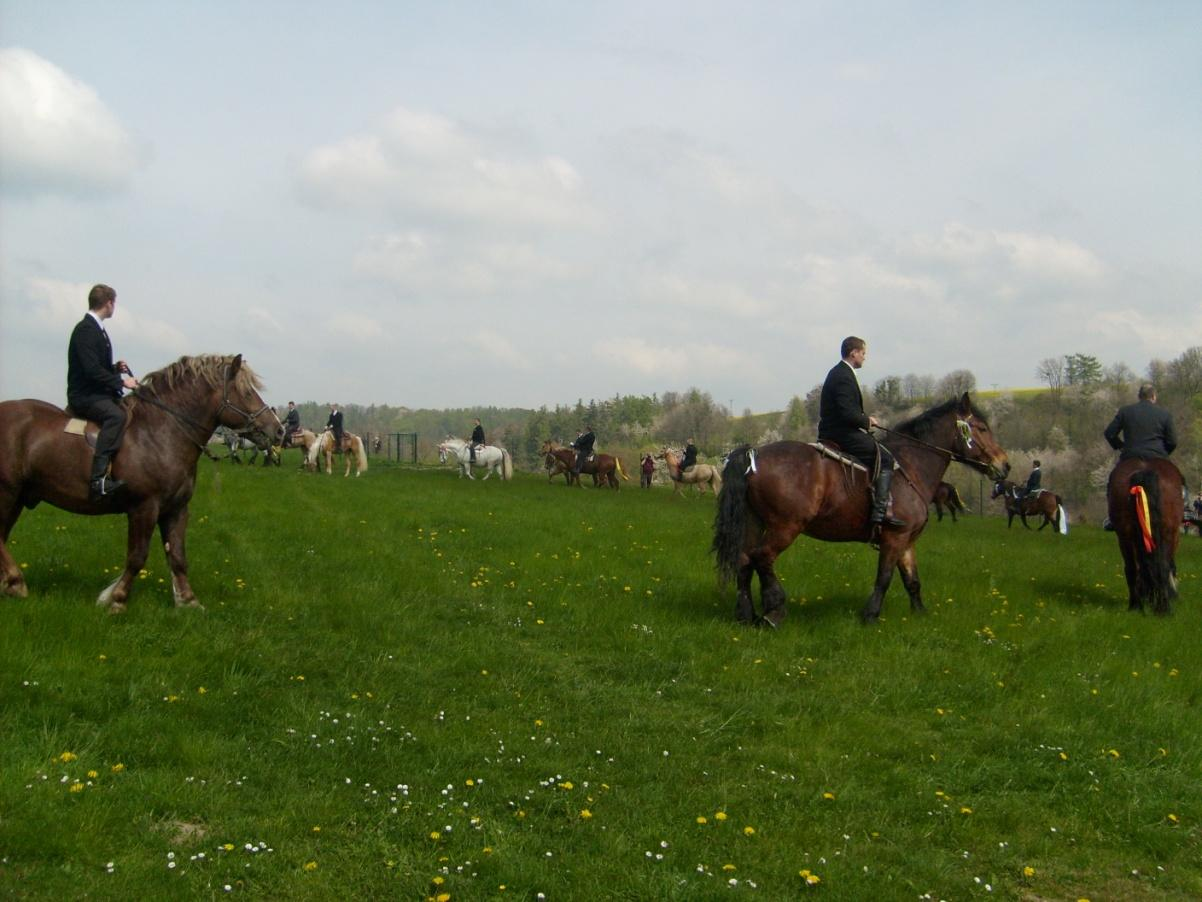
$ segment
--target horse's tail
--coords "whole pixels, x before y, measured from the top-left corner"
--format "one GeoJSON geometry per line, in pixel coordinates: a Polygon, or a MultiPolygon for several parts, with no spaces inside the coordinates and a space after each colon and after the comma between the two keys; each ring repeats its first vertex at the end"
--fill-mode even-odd
{"type": "Polygon", "coordinates": [[[950,484],[949,505],[962,512],[966,511],[966,507],[960,495],[956,486],[950,484]]]}
{"type": "Polygon", "coordinates": [[[1056,503],[1056,521],[1054,525],[1059,533],[1066,536],[1068,532],[1068,517],[1067,512],[1063,506],[1062,497],[1057,494],[1053,496],[1056,503]]]}
{"type": "Polygon", "coordinates": [[[502,478],[509,481],[513,476],[513,467],[512,458],[509,452],[505,449],[501,449],[502,457],[502,478]]]}
{"type": "Polygon", "coordinates": [[[614,456],[615,464],[615,468],[622,479],[629,481],[629,477],[623,469],[620,457],[614,456]]]}
{"type": "Polygon", "coordinates": [[[1159,476],[1152,470],[1139,470],[1130,477],[1130,492],[1139,534],[1135,543],[1138,562],[1138,586],[1141,596],[1150,600],[1156,614],[1169,614],[1171,600],[1176,594],[1173,582],[1172,565],[1163,528],[1159,476]]]}
{"type": "Polygon", "coordinates": [[[743,548],[747,517],[747,474],[750,468],[752,450],[749,445],[742,445],[731,451],[722,474],[723,485],[719,494],[711,550],[714,555],[720,583],[724,584],[736,576],[743,548]]]}
{"type": "Polygon", "coordinates": [[[357,456],[358,462],[358,473],[365,472],[368,468],[368,459],[363,440],[358,436],[354,436],[352,444],[357,456]]]}

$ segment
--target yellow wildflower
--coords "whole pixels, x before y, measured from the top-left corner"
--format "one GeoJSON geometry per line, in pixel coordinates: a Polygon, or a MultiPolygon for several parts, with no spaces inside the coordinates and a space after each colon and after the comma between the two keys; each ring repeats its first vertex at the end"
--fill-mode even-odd
{"type": "Polygon", "coordinates": [[[318,866],[316,862],[311,860],[305,863],[303,867],[304,871],[312,871],[316,870],[318,866]]]}

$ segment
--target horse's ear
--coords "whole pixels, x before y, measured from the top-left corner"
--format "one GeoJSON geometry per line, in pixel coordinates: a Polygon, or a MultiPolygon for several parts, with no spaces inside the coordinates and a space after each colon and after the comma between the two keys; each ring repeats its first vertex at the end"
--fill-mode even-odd
{"type": "Polygon", "coordinates": [[[242,364],[242,355],[238,353],[232,360],[230,364],[230,370],[229,375],[231,379],[238,373],[242,364]]]}
{"type": "Polygon", "coordinates": [[[959,403],[959,412],[961,415],[966,417],[972,414],[972,405],[969,393],[965,391],[962,396],[959,403]]]}

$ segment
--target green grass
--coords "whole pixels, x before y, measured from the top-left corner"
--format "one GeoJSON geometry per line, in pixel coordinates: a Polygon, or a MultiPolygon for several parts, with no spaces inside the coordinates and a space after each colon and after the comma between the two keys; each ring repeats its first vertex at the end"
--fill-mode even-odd
{"type": "Polygon", "coordinates": [[[360,480],[202,463],[188,539],[192,582],[207,611],[174,611],[162,551],[155,547],[126,615],[112,618],[92,603],[124,558],[125,520],[77,518],[44,506],[22,517],[10,543],[30,582],[30,598],[0,602],[0,895],[19,898],[206,898],[230,894],[253,898],[552,899],[865,898],[1194,899],[1202,895],[1202,743],[1199,734],[1201,541],[1186,536],[1178,560],[1183,595],[1171,620],[1129,614],[1114,536],[1081,526],[1066,539],[972,517],[930,525],[917,548],[929,616],[912,617],[897,579],[876,628],[857,623],[876,564],[869,548],[801,540],[780,559],[791,611],[779,632],[741,629],[733,621],[733,591],[716,588],[708,552],[713,500],[671,498],[669,490],[578,491],[529,475],[508,484],[458,481],[450,471],[375,467],[360,480]],[[822,880],[806,888],[803,868],[822,880]]]}

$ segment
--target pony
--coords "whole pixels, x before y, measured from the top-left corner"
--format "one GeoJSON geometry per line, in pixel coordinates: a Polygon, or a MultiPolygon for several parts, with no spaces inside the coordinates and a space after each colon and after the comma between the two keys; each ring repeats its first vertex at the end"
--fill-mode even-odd
{"type": "Polygon", "coordinates": [[[914,545],[927,523],[929,505],[948,465],[953,460],[990,474],[1004,476],[1011,469],[1006,455],[966,392],[886,432],[885,444],[898,462],[901,477],[893,480],[893,509],[906,526],[875,528],[869,522],[871,473],[836,453],[827,445],[780,441],[756,449],[744,444],[732,450],[722,475],[724,481],[715,518],[712,546],[721,583],[737,578],[736,617],[739,622],[778,626],[786,615],[786,595],[773,568],[774,561],[801,533],[828,542],[871,542],[879,548],[875,585],[860,615],[864,623],[877,621],[895,566],[900,573],[914,612],[924,611],[914,545]],[[759,576],[763,614],[757,619],[751,593],[752,573],[759,576]]]}
{"type": "Polygon", "coordinates": [[[333,456],[336,452],[344,452],[345,462],[344,477],[349,476],[352,463],[352,454],[356,463],[356,478],[368,469],[368,461],[364,444],[359,436],[348,432],[343,433],[342,447],[335,450],[332,430],[326,429],[307,447],[305,468],[315,472],[319,467],[319,458],[324,454],[326,475],[331,475],[333,456]]]}
{"type": "MultiPolygon", "coordinates": [[[[506,449],[490,445],[485,445],[476,452],[474,466],[486,469],[485,480],[496,473],[504,482],[513,478],[513,465],[511,456],[506,449]]],[[[449,436],[439,446],[439,463],[444,463],[453,456],[457,461],[460,478],[466,477],[475,480],[471,471],[472,463],[469,442],[449,436]]]]}
{"type": "Polygon", "coordinates": [[[936,511],[938,521],[942,522],[945,506],[949,512],[954,523],[958,522],[956,514],[957,510],[963,513],[967,510],[955,486],[945,482],[940,482],[936,489],[933,501],[936,511]]]}
{"type": "MultiPolygon", "coordinates": [[[[630,480],[625,472],[619,457],[601,453],[596,453],[582,464],[580,473],[593,475],[594,485],[608,486],[617,491],[620,487],[618,476],[625,480],[630,480]]],[[[574,472],[576,453],[574,449],[562,447],[552,440],[545,440],[539,452],[558,461],[566,474],[569,485],[575,483],[578,487],[582,486],[578,475],[574,472]]]]}
{"type": "Polygon", "coordinates": [[[682,496],[682,486],[688,484],[695,485],[699,494],[705,494],[707,486],[712,489],[714,496],[718,495],[722,486],[722,477],[718,468],[708,464],[696,464],[682,474],[679,467],[681,454],[665,446],[657,456],[664,460],[674,486],[674,497],[682,496]]]}
{"type": "Polygon", "coordinates": [[[1027,521],[1027,516],[1043,516],[1043,521],[1039,527],[1039,531],[1049,524],[1053,526],[1054,533],[1067,534],[1067,515],[1063,507],[1061,497],[1047,490],[1041,490],[1020,500],[1015,497],[1016,484],[1008,480],[996,480],[991,492],[991,501],[1002,496],[1008,518],[1008,528],[1012,526],[1014,516],[1018,515],[1024,527],[1031,528],[1027,521]]]}
{"type": "Polygon", "coordinates": [[[1143,609],[1147,602],[1158,616],[1171,614],[1171,601],[1178,595],[1175,560],[1179,537],[1178,529],[1184,518],[1183,477],[1179,469],[1168,459],[1129,458],[1118,462],[1110,476],[1107,492],[1109,521],[1116,534],[1123,559],[1125,576],[1129,592],[1129,610],[1143,609]]]}
{"type": "Polygon", "coordinates": [[[81,427],[69,411],[35,399],[0,402],[0,594],[26,597],[27,585],[6,544],[23,506],[31,509],[43,501],[73,513],[89,515],[125,514],[128,520],[126,561],[123,573],[100,593],[97,603],[115,614],[125,611],[134,580],[146,561],[151,536],[157,524],[171,573],[174,602],[177,607],[201,607],[188,581],[185,542],[189,504],[196,482],[197,461],[219,424],[247,434],[262,448],[282,438],[283,428],[273,409],[259,395],[263,384],[240,356],[187,356],[144,377],[140,387],[120,401],[128,416],[121,448],[112,461],[113,476],[127,483],[121,492],[90,501],[87,481],[92,451],[80,430],[94,437],[96,424],[81,427]]]}

